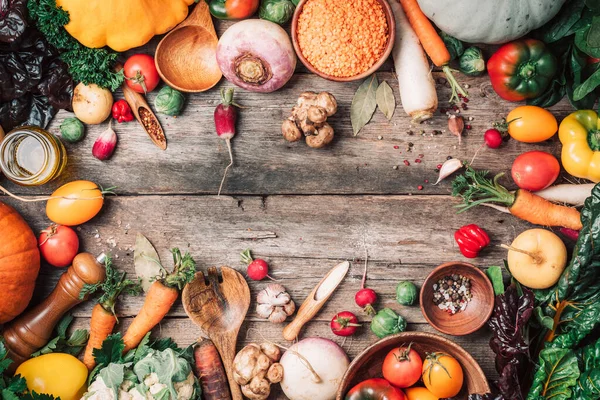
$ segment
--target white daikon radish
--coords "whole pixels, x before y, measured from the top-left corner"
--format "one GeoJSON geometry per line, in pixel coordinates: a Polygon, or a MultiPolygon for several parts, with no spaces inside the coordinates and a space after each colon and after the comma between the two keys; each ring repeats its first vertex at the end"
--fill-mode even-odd
{"type": "Polygon", "coordinates": [[[564,203],[575,206],[579,206],[583,205],[586,199],[591,196],[591,192],[595,185],[596,184],[560,184],[535,192],[535,194],[549,201],[556,203],[564,203]]]}
{"type": "Polygon", "coordinates": [[[396,72],[398,79],[402,106],[406,113],[412,118],[413,122],[422,122],[432,117],[438,105],[436,89],[429,62],[417,36],[410,24],[398,0],[390,0],[389,2],[395,16],[396,28],[395,44],[392,53],[396,72]]]}

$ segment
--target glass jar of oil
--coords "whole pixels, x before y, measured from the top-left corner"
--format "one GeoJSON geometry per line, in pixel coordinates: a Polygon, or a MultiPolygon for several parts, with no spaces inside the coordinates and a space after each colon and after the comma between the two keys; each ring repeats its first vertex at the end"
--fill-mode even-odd
{"type": "Polygon", "coordinates": [[[44,184],[52,180],[61,174],[67,162],[67,157],[65,147],[57,137],[38,127],[32,126],[23,126],[10,131],[0,144],[0,168],[6,177],[15,183],[26,186],[35,186],[44,184]]]}

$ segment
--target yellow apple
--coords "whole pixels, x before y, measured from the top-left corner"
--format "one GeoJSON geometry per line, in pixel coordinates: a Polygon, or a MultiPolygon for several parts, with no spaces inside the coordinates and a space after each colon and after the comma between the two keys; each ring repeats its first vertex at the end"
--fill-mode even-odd
{"type": "Polygon", "coordinates": [[[559,279],[567,263],[567,251],[565,246],[561,239],[551,231],[543,229],[531,229],[521,233],[507,248],[509,248],[507,259],[509,269],[514,278],[523,285],[533,289],[544,289],[553,286],[559,279]]]}

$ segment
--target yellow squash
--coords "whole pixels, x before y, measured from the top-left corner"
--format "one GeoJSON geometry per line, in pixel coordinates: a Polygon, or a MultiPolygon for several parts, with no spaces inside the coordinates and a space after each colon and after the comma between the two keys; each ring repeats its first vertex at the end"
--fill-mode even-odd
{"type": "Polygon", "coordinates": [[[579,110],[569,115],[561,122],[559,130],[559,138],[563,146],[562,149],[561,159],[564,169],[570,174],[575,177],[588,179],[594,182],[600,182],[600,120],[596,112],[592,110],[579,110]]]}
{"type": "Polygon", "coordinates": [[[98,48],[108,46],[119,52],[144,45],[155,35],[164,33],[170,30],[186,18],[189,7],[195,0],[57,0],[56,3],[69,13],[70,21],[65,27],[69,33],[85,46],[92,48],[98,48]]]}

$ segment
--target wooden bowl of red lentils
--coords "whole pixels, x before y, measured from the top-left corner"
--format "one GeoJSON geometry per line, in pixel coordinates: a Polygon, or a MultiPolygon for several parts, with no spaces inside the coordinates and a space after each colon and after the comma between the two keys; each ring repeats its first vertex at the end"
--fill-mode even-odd
{"type": "Polygon", "coordinates": [[[395,22],[392,10],[386,0],[301,0],[295,11],[292,23],[292,40],[297,56],[310,71],[328,80],[345,82],[363,79],[377,71],[390,55],[394,44],[395,32],[395,22]]]}

